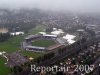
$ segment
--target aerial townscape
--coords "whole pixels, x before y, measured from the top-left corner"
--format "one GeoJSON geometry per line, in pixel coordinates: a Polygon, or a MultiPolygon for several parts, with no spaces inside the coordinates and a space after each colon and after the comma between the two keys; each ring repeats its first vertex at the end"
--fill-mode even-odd
{"type": "Polygon", "coordinates": [[[65,11],[66,10],[61,11],[57,10],[50,10],[38,8],[24,8],[16,9],[0,8],[0,75],[100,75],[100,14],[98,13],[83,12],[79,12],[65,11]],[[49,70],[43,70],[48,68],[41,68],[43,69],[38,68],[37,71],[32,71],[33,69],[32,65],[35,65],[36,67],[40,66],[49,67],[50,72],[49,70]],[[50,66],[51,68],[53,65],[56,69],[53,71],[50,70],[50,66]],[[63,71],[65,66],[68,69],[65,71],[63,71]],[[63,68],[59,70],[59,67],[63,67],[63,68]]]}

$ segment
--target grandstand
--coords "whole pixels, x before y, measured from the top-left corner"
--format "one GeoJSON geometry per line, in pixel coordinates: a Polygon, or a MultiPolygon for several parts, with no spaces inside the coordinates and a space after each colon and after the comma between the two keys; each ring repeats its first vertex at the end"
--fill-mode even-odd
{"type": "Polygon", "coordinates": [[[32,46],[26,46],[26,50],[30,51],[39,52],[43,52],[47,49],[44,47],[32,46]]]}
{"type": "Polygon", "coordinates": [[[66,40],[61,37],[62,38],[58,38],[56,39],[59,44],[65,45],[67,41],[68,40],[66,40]]]}
{"type": "Polygon", "coordinates": [[[45,34],[47,35],[43,35],[43,37],[49,39],[53,39],[57,38],[57,35],[53,35],[45,34]]]}
{"type": "Polygon", "coordinates": [[[41,38],[41,35],[30,35],[26,37],[25,40],[26,42],[30,42],[31,40],[35,40],[41,38]]]}
{"type": "Polygon", "coordinates": [[[54,44],[56,45],[53,45],[47,48],[48,51],[52,51],[63,47],[65,45],[58,44],[54,44]]]}

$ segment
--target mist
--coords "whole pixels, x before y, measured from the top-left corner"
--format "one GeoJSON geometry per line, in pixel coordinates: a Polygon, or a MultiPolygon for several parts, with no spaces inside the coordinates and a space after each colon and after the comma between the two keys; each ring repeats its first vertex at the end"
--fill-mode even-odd
{"type": "Polygon", "coordinates": [[[100,0],[0,0],[0,8],[15,9],[19,9],[24,8],[29,9],[36,8],[46,10],[61,11],[65,11],[80,12],[87,12],[96,13],[100,13],[100,0]]]}

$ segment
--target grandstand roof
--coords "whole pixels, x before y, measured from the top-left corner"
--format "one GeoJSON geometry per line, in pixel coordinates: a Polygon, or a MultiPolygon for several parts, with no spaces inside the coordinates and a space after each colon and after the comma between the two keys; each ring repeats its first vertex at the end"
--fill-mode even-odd
{"type": "Polygon", "coordinates": [[[47,33],[45,32],[38,32],[41,34],[45,35],[47,33]]]}
{"type": "Polygon", "coordinates": [[[62,38],[57,38],[56,40],[61,44],[65,44],[66,40],[67,39],[65,39],[61,37],[62,38]]]}
{"type": "Polygon", "coordinates": [[[42,35],[44,36],[53,37],[57,37],[57,35],[53,35],[45,34],[47,35],[42,35]]]}
{"type": "Polygon", "coordinates": [[[26,46],[26,48],[29,48],[40,49],[44,50],[45,48],[45,47],[33,46],[26,46]]]}

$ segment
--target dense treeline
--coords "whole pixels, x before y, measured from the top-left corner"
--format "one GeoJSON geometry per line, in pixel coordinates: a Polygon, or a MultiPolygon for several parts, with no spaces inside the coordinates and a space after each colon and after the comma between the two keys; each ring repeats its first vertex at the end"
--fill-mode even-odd
{"type": "Polygon", "coordinates": [[[0,42],[2,42],[8,40],[9,36],[10,38],[10,33],[0,33],[0,42]]]}

